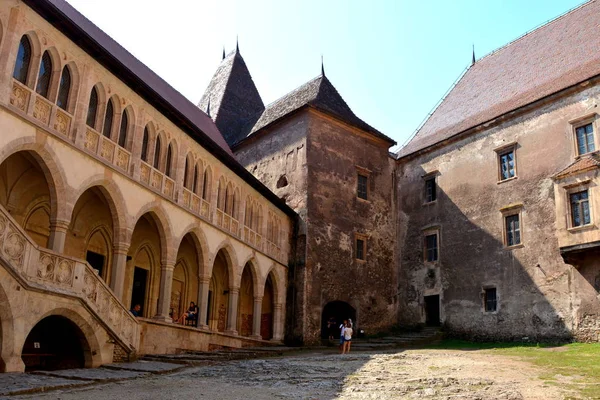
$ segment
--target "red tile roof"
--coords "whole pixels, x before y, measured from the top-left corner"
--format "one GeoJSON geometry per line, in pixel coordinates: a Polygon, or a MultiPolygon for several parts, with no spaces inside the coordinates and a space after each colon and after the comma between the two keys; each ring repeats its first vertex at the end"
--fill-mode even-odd
{"type": "Polygon", "coordinates": [[[398,157],[403,157],[449,138],[464,131],[549,95],[600,74],[600,1],[592,0],[514,41],[477,61],[468,70],[406,146],[398,152],[398,157]]]}
{"type": "Polygon", "coordinates": [[[583,157],[575,161],[564,169],[559,172],[552,177],[555,179],[559,179],[569,175],[575,174],[586,171],[591,169],[600,168],[600,156],[597,154],[591,154],[583,157]]]}

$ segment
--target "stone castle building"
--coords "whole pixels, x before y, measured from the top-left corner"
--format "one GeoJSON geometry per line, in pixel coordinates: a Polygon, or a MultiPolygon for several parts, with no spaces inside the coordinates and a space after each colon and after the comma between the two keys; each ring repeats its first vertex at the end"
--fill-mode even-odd
{"type": "Polygon", "coordinates": [[[396,326],[443,325],[451,334],[480,339],[597,340],[600,323],[600,266],[596,261],[600,240],[598,102],[600,98],[600,36],[596,30],[600,1],[591,1],[473,63],[412,139],[396,155],[388,152],[394,141],[356,116],[324,73],[269,105],[264,104],[238,48],[224,58],[196,107],[63,0],[5,0],[0,9],[0,371],[93,366],[146,354],[267,344],[271,342],[317,343],[330,316],[353,319],[358,327],[370,334],[396,326]],[[198,304],[198,318],[183,325],[174,324],[192,301],[198,304]],[[139,303],[141,317],[135,318],[128,310],[139,303]]]}

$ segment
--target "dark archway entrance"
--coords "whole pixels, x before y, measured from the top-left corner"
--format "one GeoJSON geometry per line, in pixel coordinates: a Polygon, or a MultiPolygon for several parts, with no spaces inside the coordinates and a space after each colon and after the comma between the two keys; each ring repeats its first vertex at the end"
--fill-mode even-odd
{"type": "Polygon", "coordinates": [[[45,318],[38,323],[30,332],[25,342],[22,352],[22,359],[25,365],[25,372],[40,370],[56,370],[74,368],[83,368],[85,365],[85,352],[89,350],[89,346],[80,329],[71,321],[68,318],[54,315],[45,318]]]}
{"type": "Polygon", "coordinates": [[[322,317],[321,339],[327,339],[330,334],[327,327],[327,323],[330,317],[334,318],[336,323],[335,326],[336,328],[334,338],[339,338],[340,335],[338,327],[344,321],[351,318],[356,327],[356,310],[352,306],[345,302],[341,301],[334,301],[329,303],[323,308],[322,317]]]}

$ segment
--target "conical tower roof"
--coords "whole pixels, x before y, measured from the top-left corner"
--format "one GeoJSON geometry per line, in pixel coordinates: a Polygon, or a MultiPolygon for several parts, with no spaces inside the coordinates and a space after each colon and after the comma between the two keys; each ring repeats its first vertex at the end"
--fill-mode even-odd
{"type": "Polygon", "coordinates": [[[257,119],[265,109],[264,105],[245,63],[236,45],[236,50],[229,53],[222,61],[210,82],[198,105],[201,110],[209,114],[230,146],[242,139],[248,133],[242,130],[257,119]]]}

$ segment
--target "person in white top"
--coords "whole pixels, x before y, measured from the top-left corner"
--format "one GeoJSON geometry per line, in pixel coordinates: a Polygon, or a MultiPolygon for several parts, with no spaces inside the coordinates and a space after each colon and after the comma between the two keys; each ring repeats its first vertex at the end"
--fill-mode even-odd
{"type": "Polygon", "coordinates": [[[351,323],[348,323],[344,330],[344,342],[343,347],[342,354],[349,353],[350,351],[353,330],[350,324],[351,323]]]}
{"type": "Polygon", "coordinates": [[[340,353],[344,352],[343,351],[344,345],[344,333],[346,328],[347,322],[347,320],[343,320],[343,322],[340,326],[339,328],[340,330],[340,347],[339,345],[340,353]]]}

